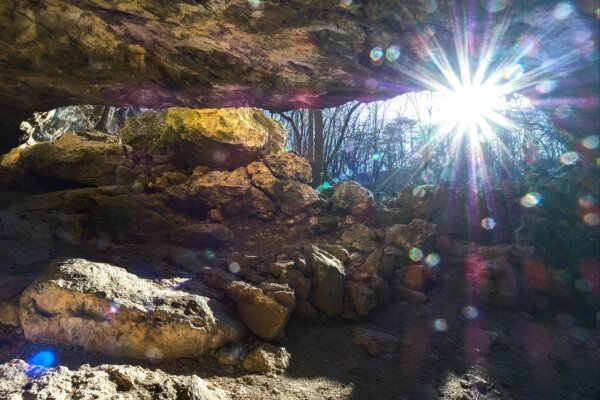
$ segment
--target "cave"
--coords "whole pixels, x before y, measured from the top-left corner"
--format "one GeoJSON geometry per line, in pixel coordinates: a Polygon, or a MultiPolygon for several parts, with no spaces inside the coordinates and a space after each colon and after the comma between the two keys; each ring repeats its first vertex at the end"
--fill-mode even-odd
{"type": "Polygon", "coordinates": [[[593,0],[416,0],[173,0],[4,0],[0,8],[0,399],[588,399],[600,397],[600,103],[599,32],[600,6],[593,0]]]}

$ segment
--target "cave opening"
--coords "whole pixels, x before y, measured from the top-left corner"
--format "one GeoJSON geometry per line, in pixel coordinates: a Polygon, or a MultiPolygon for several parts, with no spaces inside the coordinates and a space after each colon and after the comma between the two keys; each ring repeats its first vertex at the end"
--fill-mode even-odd
{"type": "Polygon", "coordinates": [[[305,399],[406,399],[596,398],[600,393],[600,257],[600,137],[598,133],[598,5],[585,0],[495,1],[199,1],[6,1],[0,7],[0,167],[0,398],[305,399]]]}

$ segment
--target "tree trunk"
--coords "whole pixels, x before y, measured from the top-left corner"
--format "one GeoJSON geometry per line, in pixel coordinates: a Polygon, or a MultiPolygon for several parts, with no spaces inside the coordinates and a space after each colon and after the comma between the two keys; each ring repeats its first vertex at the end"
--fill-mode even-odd
{"type": "Polygon", "coordinates": [[[322,183],[324,158],[324,130],[323,111],[319,109],[311,111],[314,121],[314,154],[312,166],[313,174],[313,187],[319,186],[322,183]]]}

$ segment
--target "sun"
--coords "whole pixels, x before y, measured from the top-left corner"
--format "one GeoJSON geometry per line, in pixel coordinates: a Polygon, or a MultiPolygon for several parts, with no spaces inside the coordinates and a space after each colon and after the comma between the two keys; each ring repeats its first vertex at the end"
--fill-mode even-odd
{"type": "Polygon", "coordinates": [[[468,84],[455,88],[447,94],[448,111],[457,124],[471,125],[480,123],[480,122],[494,118],[494,115],[506,109],[506,104],[503,97],[498,94],[497,88],[478,85],[468,84]]]}
{"type": "Polygon", "coordinates": [[[448,125],[446,129],[455,130],[461,133],[467,133],[472,137],[491,134],[490,130],[491,126],[504,118],[503,113],[507,108],[507,102],[505,97],[502,93],[501,86],[490,84],[480,84],[470,82],[457,85],[441,92],[446,123],[448,125]]]}

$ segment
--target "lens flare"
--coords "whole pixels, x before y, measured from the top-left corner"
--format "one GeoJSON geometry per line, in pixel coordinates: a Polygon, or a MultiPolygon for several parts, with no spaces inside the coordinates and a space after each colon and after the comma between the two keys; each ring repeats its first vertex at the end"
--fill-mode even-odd
{"type": "Polygon", "coordinates": [[[462,310],[462,312],[463,316],[467,319],[472,320],[477,318],[479,314],[477,308],[476,308],[472,306],[465,306],[462,310]]]}
{"type": "Polygon", "coordinates": [[[531,192],[529,193],[528,193],[520,199],[520,204],[524,207],[529,208],[537,206],[540,202],[542,197],[540,193],[536,192],[531,192]]]}
{"type": "Polygon", "coordinates": [[[229,271],[234,274],[235,274],[239,273],[240,269],[240,267],[239,263],[235,262],[231,262],[228,267],[229,271]]]}
{"type": "Polygon", "coordinates": [[[570,3],[564,2],[558,4],[555,8],[553,13],[555,18],[558,20],[563,20],[569,17],[573,11],[573,7],[570,3]]]}
{"type": "Polygon", "coordinates": [[[573,151],[571,152],[567,152],[561,155],[560,158],[560,162],[565,165],[571,165],[576,163],[579,159],[580,158],[578,153],[573,151]]]}
{"type": "Polygon", "coordinates": [[[600,143],[600,139],[599,136],[595,135],[591,135],[583,139],[581,143],[583,147],[590,150],[597,149],[600,143]]]}
{"type": "Polygon", "coordinates": [[[418,186],[414,188],[413,187],[412,193],[414,197],[418,197],[421,198],[425,196],[426,194],[426,189],[422,186],[418,186]]]}
{"type": "Polygon", "coordinates": [[[373,63],[378,63],[383,60],[382,59],[384,55],[384,52],[382,48],[380,47],[374,47],[370,52],[370,57],[373,63]]]}
{"type": "Polygon", "coordinates": [[[444,319],[437,319],[433,321],[432,325],[434,330],[438,332],[443,332],[447,331],[448,327],[448,324],[446,320],[444,319]]]}
{"type": "Polygon", "coordinates": [[[493,230],[496,226],[496,222],[493,218],[489,218],[489,217],[481,220],[481,225],[484,229],[489,230],[493,230]]]}
{"type": "Polygon", "coordinates": [[[401,53],[399,46],[394,45],[387,48],[385,56],[387,61],[391,62],[395,62],[400,57],[401,53]]]}
{"type": "Polygon", "coordinates": [[[432,253],[426,256],[424,261],[426,265],[430,267],[434,267],[438,265],[440,263],[441,259],[441,257],[436,253],[432,253]]]}
{"type": "Polygon", "coordinates": [[[47,350],[43,350],[38,352],[28,359],[27,363],[33,366],[37,366],[45,368],[50,368],[56,365],[57,358],[55,352],[49,349],[47,350]]]}
{"type": "Polygon", "coordinates": [[[421,249],[414,247],[409,250],[409,258],[414,261],[420,261],[423,257],[424,254],[423,253],[421,249]]]}

